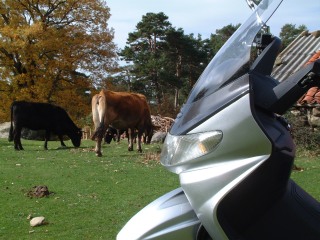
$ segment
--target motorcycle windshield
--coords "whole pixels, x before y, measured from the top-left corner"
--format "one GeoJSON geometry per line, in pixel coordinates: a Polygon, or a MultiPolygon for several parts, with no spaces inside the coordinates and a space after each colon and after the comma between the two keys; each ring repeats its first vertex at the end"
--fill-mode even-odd
{"type": "Polygon", "coordinates": [[[250,50],[255,37],[260,30],[269,19],[283,0],[263,0],[258,6],[253,13],[228,40],[218,52],[208,65],[198,80],[190,94],[186,104],[191,103],[209,95],[216,91],[227,83],[239,77],[239,72],[242,74],[249,71],[248,64],[250,57],[250,50]]]}
{"type": "MultiPolygon", "coordinates": [[[[262,0],[254,10],[250,17],[244,22],[222,47],[208,65],[194,86],[190,93],[187,101],[176,118],[175,123],[172,127],[170,132],[175,135],[186,134],[193,126],[197,125],[197,122],[202,121],[205,117],[204,115],[210,114],[211,109],[204,109],[204,99],[216,92],[227,84],[237,79],[241,81],[239,77],[249,72],[250,66],[249,64],[251,48],[257,34],[270,18],[283,0],[262,0]]],[[[219,103],[216,102],[213,97],[211,97],[215,103],[213,104],[224,104],[219,96],[219,103]]]]}

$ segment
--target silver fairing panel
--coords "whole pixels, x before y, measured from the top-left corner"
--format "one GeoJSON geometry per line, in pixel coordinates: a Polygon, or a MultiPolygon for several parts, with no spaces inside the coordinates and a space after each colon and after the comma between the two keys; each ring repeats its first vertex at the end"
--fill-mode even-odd
{"type": "Polygon", "coordinates": [[[184,170],[179,174],[181,185],[194,210],[204,226],[213,239],[226,239],[227,237],[220,225],[216,213],[219,203],[225,195],[258,167],[270,156],[272,145],[253,117],[250,106],[250,95],[248,94],[242,97],[210,118],[189,133],[195,133],[216,130],[223,131],[223,137],[222,141],[214,151],[189,163],[184,166],[184,170]]]}
{"type": "Polygon", "coordinates": [[[181,187],[162,196],[154,201],[144,208],[133,217],[127,223],[117,235],[117,240],[159,239],[174,240],[180,239],[189,240],[195,239],[196,233],[200,226],[200,222],[187,199],[181,187]]]}

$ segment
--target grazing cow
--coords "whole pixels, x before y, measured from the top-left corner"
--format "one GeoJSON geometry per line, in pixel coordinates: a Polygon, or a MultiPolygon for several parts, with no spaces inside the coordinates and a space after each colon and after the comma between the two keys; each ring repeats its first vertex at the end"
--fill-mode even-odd
{"type": "Polygon", "coordinates": [[[113,128],[115,127],[109,126],[106,131],[105,138],[104,137],[105,143],[110,144],[112,140],[112,139],[118,143],[120,142],[120,138],[121,134],[122,134],[127,131],[117,129],[113,128]]]}
{"type": "Polygon", "coordinates": [[[23,150],[21,142],[21,132],[22,128],[27,128],[33,130],[45,130],[45,139],[44,148],[47,149],[47,143],[50,138],[51,132],[57,135],[59,138],[62,146],[66,146],[63,141],[63,135],[67,135],[71,140],[75,147],[79,147],[81,142],[82,133],[81,129],[76,126],[70,118],[65,110],[58,106],[52,105],[48,103],[38,103],[22,101],[14,101],[11,106],[11,125],[9,135],[9,141],[14,141],[14,148],[17,150],[23,150]]]}
{"type": "Polygon", "coordinates": [[[153,128],[149,106],[144,95],[135,93],[121,92],[115,92],[107,90],[103,90],[99,93],[92,97],[92,108],[93,120],[95,127],[95,131],[91,140],[96,140],[96,144],[95,151],[97,156],[102,156],[101,151],[101,143],[107,129],[111,125],[117,129],[126,129],[128,133],[128,139],[129,143],[128,150],[133,151],[133,135],[136,129],[138,133],[137,147],[139,152],[142,152],[141,145],[141,137],[144,132],[148,133],[150,139],[153,132],[153,128]]]}

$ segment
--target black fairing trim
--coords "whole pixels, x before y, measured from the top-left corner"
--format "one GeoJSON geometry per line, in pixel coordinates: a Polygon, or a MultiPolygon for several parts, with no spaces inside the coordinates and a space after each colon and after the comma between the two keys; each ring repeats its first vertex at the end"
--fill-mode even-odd
{"type": "Polygon", "coordinates": [[[281,47],[281,41],[278,37],[273,37],[273,41],[269,44],[253,63],[250,69],[251,72],[255,72],[264,75],[271,75],[273,68],[274,63],[281,47]]]}
{"type": "Polygon", "coordinates": [[[272,143],[272,152],[269,158],[252,173],[225,196],[218,207],[217,212],[218,220],[229,239],[288,239],[320,239],[320,208],[319,203],[290,180],[290,176],[295,154],[295,147],[290,133],[285,125],[273,114],[262,111],[258,109],[253,109],[253,115],[272,143]]]}
{"type": "Polygon", "coordinates": [[[275,239],[306,240],[316,240],[320,239],[320,204],[293,181],[289,179],[285,194],[271,207],[269,211],[251,226],[244,234],[244,239],[275,239]]]}
{"type": "Polygon", "coordinates": [[[260,166],[249,176],[224,197],[220,204],[217,211],[218,219],[229,239],[242,239],[253,224],[264,216],[272,207],[284,194],[289,177],[293,161],[293,158],[289,152],[285,150],[281,151],[273,151],[269,159],[260,166]]]}
{"type": "Polygon", "coordinates": [[[274,112],[280,114],[280,115],[284,113],[311,87],[314,86],[319,85],[319,81],[316,76],[320,76],[320,61],[309,64],[293,74],[284,81],[280,83],[268,75],[264,75],[257,72],[252,72],[250,76],[254,79],[253,83],[255,98],[255,105],[264,109],[270,112],[274,112]]]}
{"type": "Polygon", "coordinates": [[[299,70],[290,76],[284,81],[279,84],[278,86],[274,87],[272,95],[274,96],[274,101],[268,106],[268,110],[276,113],[281,114],[285,113],[309,88],[315,86],[319,86],[320,66],[320,60],[318,60],[313,63],[311,63],[303,67],[299,70]]]}
{"type": "Polygon", "coordinates": [[[180,112],[175,120],[175,122],[170,131],[171,135],[182,135],[187,133],[194,128],[215,114],[243,96],[249,92],[249,75],[247,74],[238,79],[226,85],[222,88],[210,95],[190,104],[186,104],[182,107],[180,112]]]}

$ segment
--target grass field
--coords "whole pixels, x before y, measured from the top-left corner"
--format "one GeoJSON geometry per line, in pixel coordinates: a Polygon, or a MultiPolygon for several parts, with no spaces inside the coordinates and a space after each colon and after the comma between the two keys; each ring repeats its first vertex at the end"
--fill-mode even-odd
{"type": "Polygon", "coordinates": [[[1,185],[0,192],[0,239],[115,239],[117,233],[129,218],[144,206],[164,193],[178,187],[178,177],[164,169],[157,161],[153,160],[155,153],[159,152],[159,145],[144,146],[144,153],[128,152],[125,142],[104,146],[104,157],[97,158],[92,150],[94,143],[90,140],[83,141],[81,148],[75,149],[71,147],[71,142],[67,140],[66,145],[71,148],[60,149],[58,142],[48,142],[48,151],[43,151],[43,142],[22,140],[25,151],[15,151],[12,144],[5,139],[0,139],[0,181],[1,185]],[[52,193],[49,197],[41,198],[31,198],[26,195],[33,186],[46,185],[52,193]],[[30,227],[28,218],[30,214],[35,217],[44,216],[49,224],[39,227],[30,227]]]}
{"type": "MultiPolygon", "coordinates": [[[[143,146],[144,153],[128,152],[125,140],[119,144],[104,145],[104,156],[98,159],[92,150],[94,142],[90,140],[83,141],[82,146],[77,149],[71,147],[71,141],[66,141],[68,148],[61,149],[58,142],[48,142],[48,151],[43,150],[43,142],[22,140],[25,151],[14,151],[13,144],[4,139],[0,139],[0,206],[1,210],[0,219],[0,239],[99,239],[115,239],[117,233],[128,220],[132,216],[144,206],[166,192],[179,186],[178,176],[169,172],[159,164],[157,160],[161,145],[153,145],[143,146]],[[51,193],[48,198],[31,198],[28,194],[32,187],[45,184],[51,193]],[[46,218],[47,224],[39,227],[30,227],[28,218],[29,214],[34,217],[42,215],[46,218]]],[[[314,158],[305,157],[297,159],[297,166],[301,167],[304,171],[293,171],[292,178],[319,200],[320,196],[319,183],[320,175],[318,159],[314,158]]]]}
{"type": "Polygon", "coordinates": [[[292,171],[291,178],[315,198],[320,202],[320,158],[319,156],[309,155],[305,156],[305,154],[302,154],[298,152],[297,156],[299,156],[295,161],[296,166],[302,169],[298,171],[296,170],[292,171]]]}

